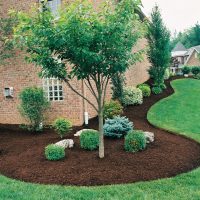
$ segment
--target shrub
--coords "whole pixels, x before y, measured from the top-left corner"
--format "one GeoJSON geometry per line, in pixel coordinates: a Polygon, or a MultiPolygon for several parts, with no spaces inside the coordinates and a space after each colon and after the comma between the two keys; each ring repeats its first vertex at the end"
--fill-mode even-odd
{"type": "Polygon", "coordinates": [[[123,112],[123,108],[120,103],[121,102],[117,101],[111,100],[110,102],[106,102],[104,108],[104,119],[109,119],[107,118],[111,119],[116,116],[121,115],[123,112]]]}
{"type": "Polygon", "coordinates": [[[152,92],[157,95],[158,94],[162,93],[162,88],[157,86],[155,86],[152,88],[152,92]]]}
{"type": "Polygon", "coordinates": [[[168,80],[170,77],[170,71],[168,67],[165,71],[164,78],[164,80],[168,80]]]}
{"type": "Polygon", "coordinates": [[[45,153],[46,159],[53,161],[55,160],[59,160],[65,157],[65,151],[64,147],[58,146],[54,144],[51,144],[46,147],[45,148],[45,153]]]}
{"type": "Polygon", "coordinates": [[[151,90],[149,85],[147,84],[141,84],[137,86],[142,92],[143,97],[149,97],[151,94],[151,90]]]}
{"type": "Polygon", "coordinates": [[[200,67],[199,67],[195,66],[197,67],[192,67],[191,71],[194,76],[197,76],[200,72],[200,67]]]}
{"type": "Polygon", "coordinates": [[[164,90],[167,88],[165,84],[163,82],[160,86],[161,89],[164,90]]]}
{"type": "Polygon", "coordinates": [[[64,118],[59,118],[55,120],[53,124],[53,126],[55,130],[60,136],[62,139],[68,132],[69,134],[69,132],[72,128],[72,123],[68,120],[64,118]]]}
{"type": "Polygon", "coordinates": [[[189,74],[191,70],[188,66],[184,66],[182,69],[182,72],[185,76],[185,74],[189,74]]]}
{"type": "Polygon", "coordinates": [[[19,112],[20,110],[21,115],[27,119],[29,123],[29,125],[25,125],[29,127],[28,130],[35,131],[40,131],[42,128],[41,123],[43,122],[44,118],[44,113],[47,109],[49,107],[49,103],[45,97],[44,98],[44,93],[42,89],[41,88],[33,87],[30,87],[26,88],[21,92],[19,97],[21,101],[21,103],[19,107],[19,112]]]}
{"type": "Polygon", "coordinates": [[[122,104],[126,106],[130,105],[134,105],[141,104],[143,103],[143,99],[142,92],[139,88],[131,87],[127,87],[125,88],[124,89],[123,96],[121,102],[122,100],[122,104]]]}
{"type": "Polygon", "coordinates": [[[133,123],[129,121],[129,119],[125,117],[123,117],[117,116],[112,119],[108,119],[106,120],[103,128],[104,128],[104,135],[108,137],[116,138],[120,138],[125,135],[130,131],[133,130],[133,123]]]}
{"type": "Polygon", "coordinates": [[[118,100],[120,101],[123,95],[123,91],[125,83],[125,75],[123,74],[118,74],[116,75],[111,78],[111,82],[112,84],[111,88],[113,92],[112,93],[112,97],[114,100],[118,100]]]}
{"type": "Polygon", "coordinates": [[[94,150],[98,148],[99,144],[99,133],[97,131],[91,130],[85,130],[85,132],[84,130],[80,136],[80,142],[81,148],[88,150],[94,150]]]}
{"type": "Polygon", "coordinates": [[[125,137],[125,150],[131,152],[137,152],[146,148],[146,142],[147,144],[146,138],[143,132],[144,131],[137,130],[135,131],[130,131],[125,137]]]}

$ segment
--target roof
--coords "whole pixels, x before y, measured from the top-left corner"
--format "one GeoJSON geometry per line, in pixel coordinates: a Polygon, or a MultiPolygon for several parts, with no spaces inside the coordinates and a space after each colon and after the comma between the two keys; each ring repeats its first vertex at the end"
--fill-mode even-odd
{"type": "Polygon", "coordinates": [[[184,45],[180,42],[178,42],[172,51],[173,52],[180,52],[187,51],[187,50],[184,45]]]}
{"type": "Polygon", "coordinates": [[[199,53],[200,53],[200,45],[192,47],[194,49],[199,53]]]}

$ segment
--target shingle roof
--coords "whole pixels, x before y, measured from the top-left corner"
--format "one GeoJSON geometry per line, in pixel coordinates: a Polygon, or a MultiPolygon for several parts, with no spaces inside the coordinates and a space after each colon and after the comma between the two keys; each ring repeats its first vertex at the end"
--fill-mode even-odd
{"type": "Polygon", "coordinates": [[[184,45],[180,42],[177,43],[177,44],[172,51],[172,52],[181,51],[187,51],[187,50],[184,45]]]}

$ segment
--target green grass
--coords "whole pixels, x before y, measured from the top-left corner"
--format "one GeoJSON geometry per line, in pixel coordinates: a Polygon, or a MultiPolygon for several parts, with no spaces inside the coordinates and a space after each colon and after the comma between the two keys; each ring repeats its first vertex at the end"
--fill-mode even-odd
{"type": "MultiPolygon", "coordinates": [[[[200,200],[200,168],[188,173],[172,178],[159,180],[155,181],[132,184],[119,185],[95,187],[72,187],[43,185],[27,183],[22,182],[10,179],[0,175],[0,200],[41,200],[45,199],[52,200],[60,200],[64,199],[69,200],[85,200],[89,199],[96,200],[103,200],[107,199],[112,200],[167,200],[200,200]]],[[[195,108],[197,107],[200,95],[200,81],[190,79],[178,80],[173,82],[172,84],[176,91],[175,94],[159,102],[151,108],[148,114],[149,120],[155,125],[175,131],[187,135],[187,136],[195,139],[200,142],[200,137],[197,132],[197,123],[199,108],[195,108]],[[179,123],[181,122],[185,122],[181,125],[179,123]],[[172,118],[177,120],[174,122],[172,118]],[[184,108],[184,111],[180,110],[184,108]],[[187,119],[187,122],[183,121],[187,119]],[[190,128],[187,128],[189,124],[190,128]],[[192,126],[193,123],[195,127],[192,126]]]]}
{"type": "Polygon", "coordinates": [[[196,141],[200,141],[200,85],[200,81],[193,79],[179,79],[181,80],[176,80],[171,83],[173,88],[175,89],[175,93],[171,96],[170,96],[156,104],[149,110],[147,118],[148,118],[149,122],[158,127],[181,134],[185,135],[196,140],[196,141]]]}

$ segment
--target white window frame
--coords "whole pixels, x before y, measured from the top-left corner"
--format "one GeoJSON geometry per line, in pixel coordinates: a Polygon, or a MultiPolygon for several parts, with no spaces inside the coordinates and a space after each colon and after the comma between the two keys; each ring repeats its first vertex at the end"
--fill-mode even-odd
{"type": "Polygon", "coordinates": [[[63,86],[61,81],[57,78],[43,78],[43,89],[46,96],[48,100],[48,101],[52,101],[54,102],[58,101],[62,101],[64,100],[63,91],[63,86]],[[52,95],[49,94],[53,93],[52,94],[52,95]]]}

